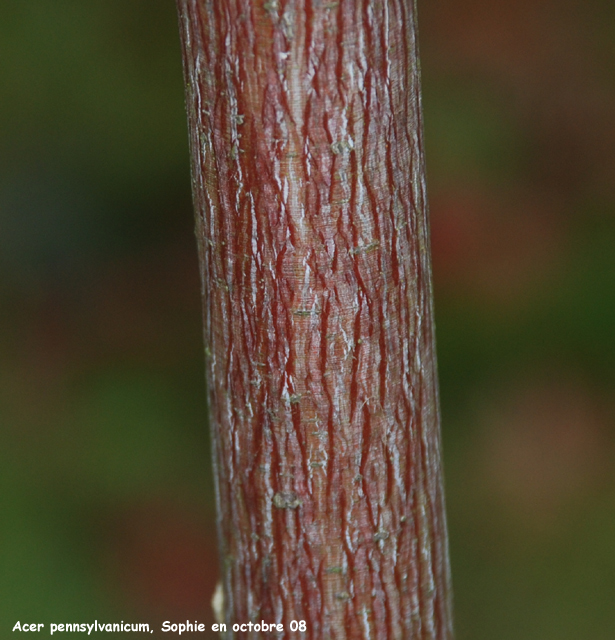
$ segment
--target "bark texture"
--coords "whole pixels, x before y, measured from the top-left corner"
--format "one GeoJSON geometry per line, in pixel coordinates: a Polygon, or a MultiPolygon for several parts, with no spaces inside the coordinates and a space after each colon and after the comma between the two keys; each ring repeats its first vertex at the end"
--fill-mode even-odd
{"type": "MultiPolygon", "coordinates": [[[[204,298],[204,327],[227,623],[282,622],[288,638],[290,620],[306,620],[305,638],[321,639],[452,639],[447,543],[442,486],[428,229],[425,192],[415,7],[410,0],[178,0],[186,79],[197,230],[204,298]]],[[[267,636],[253,631],[244,637],[267,636]]]]}

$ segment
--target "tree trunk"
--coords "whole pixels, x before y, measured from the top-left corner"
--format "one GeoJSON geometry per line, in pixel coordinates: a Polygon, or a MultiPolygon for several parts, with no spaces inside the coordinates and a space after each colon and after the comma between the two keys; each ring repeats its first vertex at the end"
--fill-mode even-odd
{"type": "MultiPolygon", "coordinates": [[[[225,604],[224,615],[231,637],[233,623],[284,623],[284,637],[290,637],[292,621],[306,621],[304,637],[319,639],[452,639],[449,571],[441,467],[428,228],[425,189],[415,6],[411,0],[178,0],[186,79],[196,222],[204,300],[204,328],[225,604]]],[[[253,629],[241,637],[271,637],[253,629]]]]}

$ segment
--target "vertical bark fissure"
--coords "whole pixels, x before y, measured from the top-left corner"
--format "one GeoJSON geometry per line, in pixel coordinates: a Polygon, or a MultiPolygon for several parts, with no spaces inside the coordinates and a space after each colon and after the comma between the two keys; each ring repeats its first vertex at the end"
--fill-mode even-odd
{"type": "Polygon", "coordinates": [[[204,334],[227,622],[267,621],[284,623],[288,635],[290,620],[306,620],[309,638],[451,639],[450,587],[441,469],[428,228],[426,209],[415,13],[411,0],[338,0],[178,0],[182,37],[198,240],[204,304],[204,334]]]}

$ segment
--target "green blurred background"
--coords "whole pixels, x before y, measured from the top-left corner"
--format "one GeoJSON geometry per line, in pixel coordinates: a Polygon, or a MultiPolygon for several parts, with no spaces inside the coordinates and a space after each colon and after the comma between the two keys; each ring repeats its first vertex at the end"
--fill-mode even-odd
{"type": "MultiPolygon", "coordinates": [[[[197,259],[193,232],[182,74],[174,3],[170,0],[31,0],[0,4],[0,429],[0,639],[9,638],[14,622],[150,621],[193,619],[211,621],[209,602],[217,576],[212,486],[205,412],[197,259]]],[[[447,491],[458,640],[604,640],[615,637],[615,9],[613,0],[521,0],[505,2],[437,0],[419,3],[447,491]]]]}

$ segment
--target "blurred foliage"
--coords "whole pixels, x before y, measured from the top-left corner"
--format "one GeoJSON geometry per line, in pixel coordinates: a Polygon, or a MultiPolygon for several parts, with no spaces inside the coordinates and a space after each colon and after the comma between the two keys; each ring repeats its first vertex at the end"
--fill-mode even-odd
{"type": "MultiPolygon", "coordinates": [[[[101,0],[34,0],[0,5],[0,421],[4,438],[1,450],[0,591],[3,629],[18,620],[45,621],[211,619],[209,600],[217,574],[212,487],[205,413],[197,258],[193,238],[183,86],[175,10],[172,2],[101,0]]],[[[448,507],[459,640],[607,639],[615,628],[615,582],[615,453],[613,440],[615,365],[615,43],[613,3],[602,0],[524,0],[514,3],[444,1],[420,4],[426,143],[430,193],[448,507]]]]}

